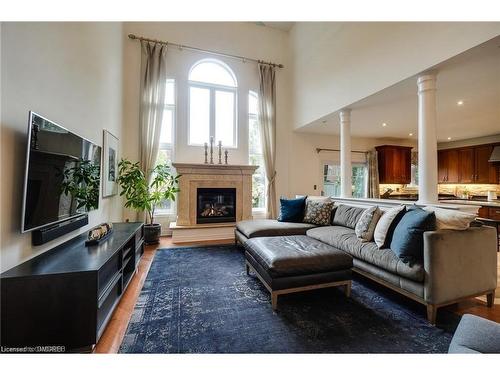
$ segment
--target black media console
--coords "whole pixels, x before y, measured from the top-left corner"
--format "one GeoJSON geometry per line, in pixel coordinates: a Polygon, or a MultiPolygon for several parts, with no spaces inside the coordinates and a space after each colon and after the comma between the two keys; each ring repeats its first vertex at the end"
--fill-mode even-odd
{"type": "Polygon", "coordinates": [[[85,247],[86,234],[81,235],[11,269],[1,274],[1,347],[18,347],[63,346],[67,351],[80,350],[87,350],[97,343],[112,313],[135,272],[140,259],[144,251],[144,238],[143,223],[116,223],[112,234],[107,241],[94,246],[85,247]]]}

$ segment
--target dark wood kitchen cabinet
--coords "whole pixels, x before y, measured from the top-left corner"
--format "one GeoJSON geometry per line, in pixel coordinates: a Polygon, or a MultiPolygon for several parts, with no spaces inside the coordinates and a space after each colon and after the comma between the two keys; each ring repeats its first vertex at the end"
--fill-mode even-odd
{"type": "Polygon", "coordinates": [[[465,147],[454,149],[438,150],[438,183],[484,184],[499,184],[498,166],[494,163],[488,161],[493,150],[494,144],[489,144],[477,146],[465,147]]]}
{"type": "Polygon", "coordinates": [[[457,183],[459,180],[459,165],[458,150],[451,149],[453,150],[442,150],[438,151],[438,183],[457,183]]]}
{"type": "Polygon", "coordinates": [[[380,184],[409,184],[411,181],[411,151],[412,147],[390,145],[376,146],[378,158],[379,180],[380,184]]]}

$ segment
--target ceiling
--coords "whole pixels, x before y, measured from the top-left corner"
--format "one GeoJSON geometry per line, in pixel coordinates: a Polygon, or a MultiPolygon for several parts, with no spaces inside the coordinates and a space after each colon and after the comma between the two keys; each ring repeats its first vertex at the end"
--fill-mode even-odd
{"type": "MultiPolygon", "coordinates": [[[[437,132],[438,142],[471,138],[500,134],[500,36],[439,64],[431,69],[437,71],[437,132]],[[457,105],[460,100],[463,105],[457,105]]],[[[353,136],[383,138],[417,138],[417,93],[416,76],[409,78],[349,106],[352,110],[351,115],[351,131],[353,136]]],[[[339,134],[339,112],[334,112],[304,127],[299,131],[326,134],[339,134]]]]}
{"type": "Polygon", "coordinates": [[[276,29],[283,30],[281,31],[289,32],[292,28],[294,26],[295,22],[255,22],[259,25],[269,27],[276,29]]]}

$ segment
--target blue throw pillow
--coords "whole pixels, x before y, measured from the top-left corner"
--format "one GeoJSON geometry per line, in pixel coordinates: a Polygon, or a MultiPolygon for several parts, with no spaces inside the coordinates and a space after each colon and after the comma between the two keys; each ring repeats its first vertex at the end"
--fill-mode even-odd
{"type": "Polygon", "coordinates": [[[394,229],[393,236],[390,245],[391,250],[401,259],[406,263],[411,263],[423,260],[423,233],[426,231],[431,231],[436,229],[436,218],[434,212],[429,212],[417,207],[415,207],[407,211],[394,229]]]}
{"type": "Polygon", "coordinates": [[[306,197],[299,197],[301,198],[292,199],[280,198],[280,213],[277,220],[283,222],[302,222],[304,214],[305,207],[306,197]]]}

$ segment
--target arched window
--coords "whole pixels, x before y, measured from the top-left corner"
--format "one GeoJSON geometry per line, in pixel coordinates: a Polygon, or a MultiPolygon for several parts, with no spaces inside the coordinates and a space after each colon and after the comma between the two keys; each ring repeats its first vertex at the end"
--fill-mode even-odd
{"type": "Polygon", "coordinates": [[[189,83],[189,145],[202,145],[213,136],[216,145],[220,140],[225,147],[237,147],[237,115],[236,111],[237,89],[237,80],[231,69],[223,62],[213,59],[204,59],[197,62],[191,69],[188,77],[189,83]]]}

